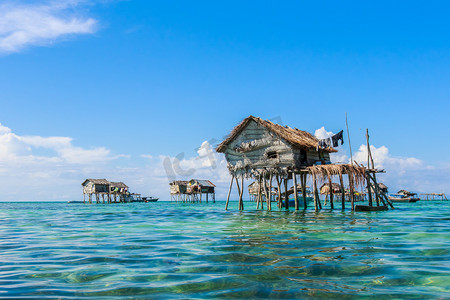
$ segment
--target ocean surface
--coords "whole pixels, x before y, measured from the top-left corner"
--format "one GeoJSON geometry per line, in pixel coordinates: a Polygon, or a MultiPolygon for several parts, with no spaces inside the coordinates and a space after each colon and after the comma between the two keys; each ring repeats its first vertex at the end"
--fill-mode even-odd
{"type": "Polygon", "coordinates": [[[450,201],[421,202],[397,204],[395,210],[384,212],[357,212],[324,209],[316,214],[311,208],[306,211],[256,211],[254,203],[246,202],[244,212],[237,211],[237,203],[233,202],[229,211],[224,211],[224,202],[193,204],[163,202],[126,204],[8,203],[0,203],[0,298],[129,299],[260,298],[315,299],[320,298],[365,299],[450,299],[450,201]]]}

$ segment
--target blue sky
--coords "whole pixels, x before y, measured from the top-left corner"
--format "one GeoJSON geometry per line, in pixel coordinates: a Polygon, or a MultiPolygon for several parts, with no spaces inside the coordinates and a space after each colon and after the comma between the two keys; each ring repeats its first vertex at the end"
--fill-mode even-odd
{"type": "MultiPolygon", "coordinates": [[[[267,119],[272,118],[313,133],[324,125],[325,131],[336,132],[344,128],[347,111],[354,153],[365,141],[365,128],[369,128],[380,166],[387,169],[386,181],[394,190],[403,187],[419,191],[449,191],[450,160],[446,155],[450,142],[447,136],[450,88],[450,38],[449,4],[444,1],[376,1],[360,3],[353,1],[261,1],[255,2],[229,1],[219,4],[208,1],[75,1],[0,1],[0,71],[0,156],[0,187],[12,190],[3,196],[6,200],[35,198],[40,199],[79,198],[79,184],[86,177],[103,177],[126,181],[138,192],[167,196],[167,176],[161,162],[184,152],[184,166],[199,170],[191,177],[206,176],[216,180],[222,192],[227,185],[226,170],[220,156],[215,156],[218,163],[212,169],[205,140],[213,144],[225,135],[241,120],[250,114],[267,119]],[[43,190],[52,183],[59,186],[58,192],[48,196],[43,190]],[[28,182],[30,189],[18,189],[20,182],[28,182]]],[[[340,151],[341,159],[348,159],[348,143],[340,151]]]]}

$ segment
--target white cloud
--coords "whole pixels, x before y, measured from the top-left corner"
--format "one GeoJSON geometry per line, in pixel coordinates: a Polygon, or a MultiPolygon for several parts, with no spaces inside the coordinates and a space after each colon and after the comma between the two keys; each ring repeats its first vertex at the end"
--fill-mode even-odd
{"type": "Polygon", "coordinates": [[[97,22],[95,19],[78,15],[73,11],[82,1],[65,1],[54,1],[43,4],[17,4],[17,2],[9,2],[0,4],[0,53],[8,53],[17,52],[28,46],[35,45],[45,45],[50,44],[61,38],[79,34],[90,34],[97,30],[97,22]]]}
{"type": "MultiPolygon", "coordinates": [[[[376,168],[380,168],[391,167],[395,166],[396,169],[402,173],[406,172],[406,170],[423,166],[423,162],[417,158],[411,157],[395,157],[391,156],[387,147],[383,146],[377,148],[372,145],[370,147],[375,166],[376,168]]],[[[360,145],[358,152],[354,153],[353,159],[360,163],[367,165],[367,160],[368,154],[367,145],[360,145]]]]}
{"type": "Polygon", "coordinates": [[[333,134],[334,136],[333,132],[330,132],[326,131],[324,126],[316,130],[314,134],[316,138],[321,139],[323,139],[330,138],[333,134]]]}
{"type": "Polygon", "coordinates": [[[0,186],[2,193],[0,200],[54,200],[64,198],[73,198],[80,194],[79,186],[83,178],[94,176],[104,177],[103,169],[109,174],[114,174],[109,163],[122,155],[112,155],[110,150],[103,147],[98,147],[87,149],[72,145],[72,138],[66,137],[21,136],[16,134],[9,128],[0,124],[0,186]]]}

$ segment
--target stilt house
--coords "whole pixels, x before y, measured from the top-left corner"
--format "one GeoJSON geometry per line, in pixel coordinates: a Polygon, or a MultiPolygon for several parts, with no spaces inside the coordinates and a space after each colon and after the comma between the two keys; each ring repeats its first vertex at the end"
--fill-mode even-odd
{"type": "Polygon", "coordinates": [[[318,145],[318,139],[308,132],[297,129],[279,125],[253,116],[250,116],[243,120],[217,148],[217,152],[224,153],[227,161],[230,173],[239,173],[249,174],[255,171],[272,168],[281,169],[299,169],[316,164],[330,164],[330,158],[329,153],[337,151],[332,148],[321,149],[318,145]]]}
{"type": "Polygon", "coordinates": [[[170,191],[171,195],[184,194],[186,193],[187,189],[188,181],[173,181],[169,183],[170,187],[170,191]]]}
{"type": "MultiPolygon", "coordinates": [[[[284,208],[289,209],[289,200],[288,181],[292,179],[295,209],[299,209],[298,193],[300,189],[303,199],[303,207],[307,208],[307,190],[306,186],[307,176],[311,174],[313,186],[314,207],[316,211],[322,207],[319,197],[318,181],[328,182],[330,198],[330,207],[334,209],[333,198],[333,192],[337,192],[332,183],[333,177],[339,177],[339,188],[340,196],[344,199],[343,174],[347,175],[349,184],[352,209],[355,209],[354,202],[354,190],[356,186],[367,182],[367,186],[373,187],[377,207],[373,208],[373,198],[369,192],[369,210],[379,210],[387,208],[379,204],[384,201],[393,207],[387,198],[379,192],[375,174],[385,171],[375,169],[372,162],[372,167],[368,168],[355,164],[332,164],[330,160],[330,153],[337,152],[333,147],[320,147],[318,139],[308,132],[286,126],[282,126],[253,116],[249,116],[233,129],[230,135],[217,147],[216,151],[225,155],[229,172],[232,175],[225,208],[227,210],[234,180],[239,194],[239,209],[244,210],[243,198],[244,178],[251,178],[256,180],[262,189],[256,188],[256,195],[257,208],[263,208],[263,198],[265,198],[268,210],[271,210],[272,188],[275,180],[277,185],[276,190],[278,194],[278,207],[282,207],[282,197],[285,201],[284,208]],[[297,176],[300,176],[300,188],[297,184],[297,176]],[[284,192],[281,191],[284,185],[284,192]]],[[[345,207],[345,201],[341,201],[343,210],[345,207]]],[[[249,190],[250,195],[253,193],[249,190]]]]}
{"type": "Polygon", "coordinates": [[[208,203],[209,196],[211,193],[213,201],[215,201],[215,186],[210,180],[204,180],[192,179],[188,181],[172,181],[170,184],[169,182],[170,188],[171,199],[177,201],[179,200],[185,202],[202,202],[202,194],[206,194],[206,200],[208,203]]]}
{"type": "Polygon", "coordinates": [[[110,188],[110,183],[108,180],[104,179],[87,179],[82,183],[83,189],[83,194],[89,194],[104,193],[108,193],[110,188]]]}

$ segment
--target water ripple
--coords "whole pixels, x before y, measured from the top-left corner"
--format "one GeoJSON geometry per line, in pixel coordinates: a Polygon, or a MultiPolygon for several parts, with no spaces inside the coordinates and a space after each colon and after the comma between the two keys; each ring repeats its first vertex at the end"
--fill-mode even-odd
{"type": "Polygon", "coordinates": [[[0,203],[0,298],[36,299],[55,298],[75,299],[86,298],[150,298],[154,299],[181,298],[265,298],[306,299],[325,298],[362,299],[384,298],[389,299],[447,299],[450,292],[450,206],[435,202],[400,205],[396,210],[376,213],[358,213],[324,210],[320,212],[306,211],[223,211],[224,203],[218,203],[191,205],[172,203],[97,205],[85,205],[58,203],[0,203]]]}

